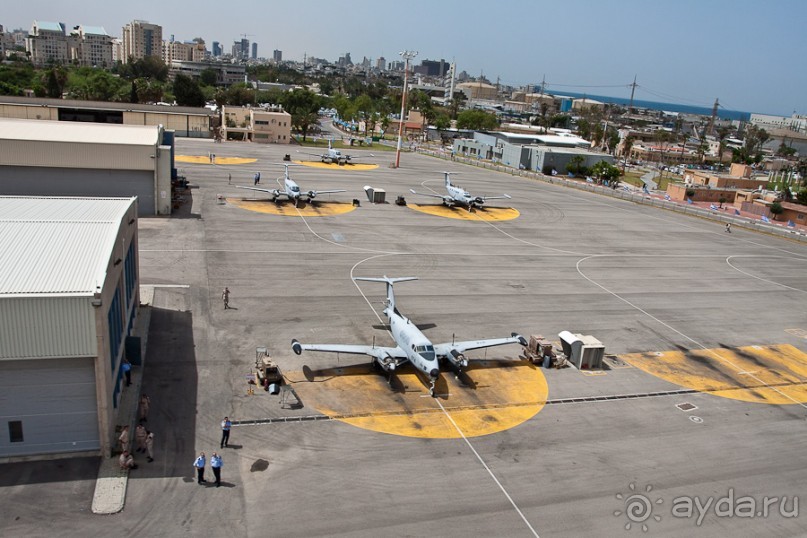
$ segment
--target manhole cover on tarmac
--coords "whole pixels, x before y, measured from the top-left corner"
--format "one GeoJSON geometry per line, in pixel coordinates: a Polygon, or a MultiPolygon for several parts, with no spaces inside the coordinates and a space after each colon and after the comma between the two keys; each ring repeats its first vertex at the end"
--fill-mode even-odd
{"type": "Polygon", "coordinates": [[[686,402],[687,403],[681,403],[676,405],[676,407],[683,411],[689,411],[697,409],[697,406],[694,405],[690,403],[686,402]]]}

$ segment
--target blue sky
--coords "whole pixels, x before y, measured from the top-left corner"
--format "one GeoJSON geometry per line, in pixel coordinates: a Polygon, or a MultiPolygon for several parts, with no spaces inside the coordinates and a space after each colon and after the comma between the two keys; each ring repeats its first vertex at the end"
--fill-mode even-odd
{"type": "Polygon", "coordinates": [[[122,26],[134,18],[162,25],[165,39],[172,34],[180,41],[202,36],[209,46],[217,40],[227,49],[244,33],[259,46],[259,56],[271,57],[273,49],[282,50],[284,59],[302,60],[304,54],[334,60],[349,51],[354,62],[381,56],[393,61],[403,49],[420,51],[415,63],[425,59],[456,60],[458,70],[514,85],[537,83],[545,76],[549,90],[630,97],[628,85],[637,75],[637,99],[711,107],[716,97],[724,108],[770,114],[807,114],[807,39],[804,35],[807,5],[803,0],[680,0],[676,1],[638,0],[504,0],[483,2],[476,0],[341,1],[305,0],[296,2],[196,0],[192,2],[141,0],[125,3],[91,0],[32,0],[10,3],[0,14],[0,25],[29,29],[34,20],[65,22],[69,28],[80,24],[104,27],[112,35],[119,38],[122,26]]]}

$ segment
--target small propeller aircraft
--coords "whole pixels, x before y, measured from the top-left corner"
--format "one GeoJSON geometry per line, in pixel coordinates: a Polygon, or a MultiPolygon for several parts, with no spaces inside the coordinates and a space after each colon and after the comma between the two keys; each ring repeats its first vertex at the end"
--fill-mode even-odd
{"type": "Polygon", "coordinates": [[[277,178],[278,185],[282,188],[278,189],[271,189],[258,187],[242,186],[236,186],[239,188],[252,190],[269,193],[273,196],[272,201],[276,203],[279,196],[285,196],[289,201],[293,201],[296,208],[301,197],[306,197],[309,203],[313,203],[314,199],[317,195],[346,192],[345,190],[326,190],[318,191],[316,190],[302,191],[297,183],[289,177],[289,167],[294,165],[282,163],[285,169],[282,185],[281,178],[277,178]]]}
{"type": "MultiPolygon", "coordinates": [[[[302,152],[298,150],[297,152],[312,156],[319,157],[323,163],[342,165],[351,164],[353,160],[364,158],[365,157],[357,157],[342,153],[340,150],[332,147],[332,139],[328,139],[328,148],[326,153],[318,154],[302,152]]],[[[374,154],[369,154],[368,157],[374,157],[374,154]]]]}
{"type": "Polygon", "coordinates": [[[444,205],[451,208],[455,205],[461,205],[467,207],[469,212],[476,207],[481,207],[487,200],[496,199],[510,199],[511,195],[505,194],[498,196],[473,196],[467,191],[457,185],[451,184],[450,176],[453,172],[444,171],[445,181],[445,185],[448,195],[443,195],[417,192],[411,188],[410,191],[414,194],[442,199],[444,205]]]}
{"type": "Polygon", "coordinates": [[[383,347],[372,345],[314,344],[304,344],[293,338],[291,344],[293,352],[298,355],[305,351],[327,352],[369,355],[389,376],[392,384],[392,376],[397,367],[408,361],[412,364],[419,375],[428,381],[430,396],[435,397],[435,385],[440,373],[440,361],[447,361],[454,369],[458,378],[470,360],[463,355],[466,351],[516,343],[526,347],[527,343],[523,336],[513,332],[511,337],[468,341],[452,342],[433,345],[414,323],[396,308],[393,290],[393,285],[398,282],[417,280],[417,277],[407,277],[391,278],[385,276],[380,278],[356,277],[355,280],[386,283],[387,296],[384,312],[389,321],[390,331],[397,347],[383,347]]]}

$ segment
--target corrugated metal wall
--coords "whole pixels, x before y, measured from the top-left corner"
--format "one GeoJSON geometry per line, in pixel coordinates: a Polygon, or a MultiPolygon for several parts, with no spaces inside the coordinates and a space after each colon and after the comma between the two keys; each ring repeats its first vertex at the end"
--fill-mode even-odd
{"type": "MultiPolygon", "coordinates": [[[[0,166],[0,194],[9,195],[51,196],[127,197],[138,196],[138,216],[156,215],[155,200],[155,180],[153,170],[146,171],[113,169],[109,170],[99,170],[71,168],[45,168],[37,166],[0,166]]],[[[168,152],[164,150],[165,160],[169,160],[168,152]]]]}
{"type": "Polygon", "coordinates": [[[29,360],[0,362],[0,457],[21,455],[59,453],[100,449],[94,368],[94,359],[90,358],[29,360]],[[22,440],[12,443],[9,422],[22,422],[22,440]]]}
{"type": "Polygon", "coordinates": [[[154,156],[156,152],[156,146],[142,146],[123,144],[99,144],[60,142],[39,142],[27,140],[4,140],[0,148],[0,165],[11,166],[33,166],[40,167],[127,170],[155,170],[154,156]]]}
{"type": "Polygon", "coordinates": [[[27,297],[13,298],[5,297],[0,300],[0,366],[5,359],[21,359],[39,357],[94,357],[98,354],[95,325],[95,308],[90,304],[91,297],[27,297]]]}

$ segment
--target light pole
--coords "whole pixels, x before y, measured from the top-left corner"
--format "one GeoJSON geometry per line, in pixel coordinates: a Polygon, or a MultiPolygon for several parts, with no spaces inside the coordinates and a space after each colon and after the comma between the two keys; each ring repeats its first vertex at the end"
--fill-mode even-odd
{"type": "Polygon", "coordinates": [[[402,139],[404,123],[405,107],[407,92],[407,87],[409,64],[409,60],[417,56],[418,52],[416,51],[403,51],[399,53],[405,61],[404,78],[402,97],[402,102],[396,154],[395,168],[399,167],[401,147],[402,147],[402,139]]]}

